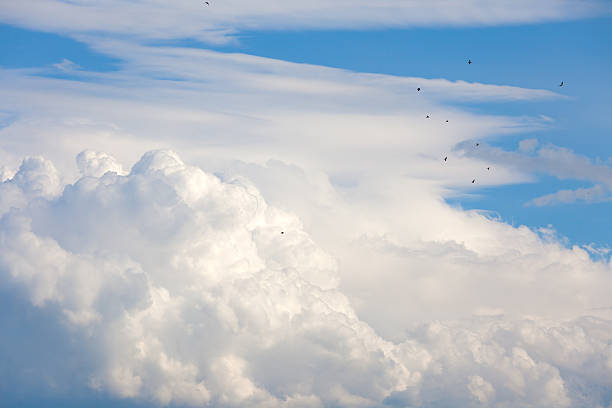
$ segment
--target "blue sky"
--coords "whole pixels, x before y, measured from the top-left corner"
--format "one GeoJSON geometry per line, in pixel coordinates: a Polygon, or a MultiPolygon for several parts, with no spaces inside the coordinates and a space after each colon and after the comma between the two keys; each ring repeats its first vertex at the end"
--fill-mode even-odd
{"type": "Polygon", "coordinates": [[[605,408],[611,407],[612,273],[609,248],[612,244],[612,5],[604,0],[482,0],[364,1],[212,1],[209,7],[198,1],[33,0],[0,7],[0,334],[0,406],[117,407],[172,406],[314,408],[329,407],[478,407],[539,406],[605,408]]]}

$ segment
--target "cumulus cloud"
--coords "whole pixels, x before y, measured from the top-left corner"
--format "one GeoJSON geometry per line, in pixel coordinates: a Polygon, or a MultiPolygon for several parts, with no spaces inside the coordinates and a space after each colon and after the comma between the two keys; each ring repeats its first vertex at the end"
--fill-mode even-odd
{"type": "Polygon", "coordinates": [[[228,36],[247,29],[319,28],[361,28],[431,26],[448,25],[454,26],[510,24],[573,19],[595,15],[609,11],[609,6],[604,1],[592,0],[577,2],[566,0],[543,0],[536,3],[524,0],[515,1],[501,0],[449,2],[441,0],[408,2],[397,0],[373,3],[364,0],[327,2],[322,0],[306,2],[267,0],[255,3],[242,0],[216,2],[205,8],[201,2],[182,0],[166,3],[150,0],[135,2],[116,0],[90,1],[32,0],[27,3],[9,2],[0,11],[0,20],[6,23],[71,34],[99,33],[128,35],[141,38],[179,38],[190,37],[208,41],[227,41],[228,36]]]}
{"type": "Polygon", "coordinates": [[[78,154],[76,158],[77,165],[82,176],[100,177],[109,172],[113,172],[119,174],[123,174],[122,166],[111,156],[105,153],[91,150],[87,150],[78,154]]]}
{"type": "MultiPolygon", "coordinates": [[[[83,152],[77,159],[81,169],[95,169],[62,189],[40,190],[32,180],[58,177],[50,162],[26,160],[15,176],[1,184],[14,186],[25,198],[0,218],[0,288],[4,293],[12,287],[12,299],[34,314],[46,313],[49,324],[71,345],[64,360],[81,367],[82,376],[58,375],[62,370],[57,360],[38,371],[37,361],[26,360],[15,376],[28,372],[55,373],[54,383],[88,387],[124,398],[190,406],[284,406],[289,407],[356,406],[435,406],[439,405],[484,406],[604,406],[610,402],[612,351],[609,346],[610,322],[595,317],[567,320],[532,318],[473,317],[462,321],[437,321],[407,328],[402,339],[391,343],[358,315],[340,285],[337,261],[314,242],[295,215],[271,206],[249,182],[240,178],[220,178],[184,163],[173,151],[152,151],[144,155],[126,175],[99,165],[102,160],[116,169],[117,161],[104,153],[83,152]]],[[[557,248],[557,268],[555,280],[563,283],[550,288],[551,297],[560,295],[562,286],[591,281],[609,293],[609,268],[577,253],[557,248]],[[562,273],[565,262],[572,264],[575,272],[562,273]],[[593,268],[605,268],[604,277],[593,268]]],[[[514,257],[506,262],[518,269],[511,279],[527,283],[546,272],[532,269],[532,258],[539,259],[536,236],[518,229],[514,257]]],[[[480,242],[475,235],[463,244],[473,252],[472,266],[501,250],[493,244],[480,242]]],[[[1,348],[2,353],[28,353],[30,348],[42,347],[43,337],[1,348]]],[[[473,224],[476,230],[508,227],[484,218],[473,224]]],[[[600,299],[598,291],[587,283],[585,295],[600,299]]],[[[449,244],[441,253],[465,251],[449,244]]],[[[509,273],[489,272],[503,279],[509,273]]],[[[411,280],[419,284],[419,272],[411,280]]]]}

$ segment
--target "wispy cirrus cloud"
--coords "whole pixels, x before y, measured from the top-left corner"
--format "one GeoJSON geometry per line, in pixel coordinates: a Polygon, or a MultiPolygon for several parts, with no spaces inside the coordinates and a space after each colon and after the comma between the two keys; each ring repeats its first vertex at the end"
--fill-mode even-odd
{"type": "Polygon", "coordinates": [[[302,29],[359,28],[490,25],[566,20],[592,16],[610,11],[610,6],[604,1],[596,0],[574,1],[566,0],[520,1],[498,0],[449,2],[444,0],[418,1],[387,0],[383,2],[359,1],[329,1],[317,0],[304,2],[272,0],[253,2],[241,0],[212,1],[210,7],[197,0],[178,0],[171,2],[148,0],[134,2],[118,0],[106,0],[94,1],[31,0],[27,2],[6,2],[0,11],[0,21],[30,28],[74,35],[93,33],[120,35],[143,39],[161,39],[196,38],[205,41],[226,41],[240,31],[258,29],[302,29]]]}
{"type": "Polygon", "coordinates": [[[578,202],[589,203],[603,202],[612,200],[612,167],[604,160],[598,159],[594,160],[588,157],[576,153],[569,149],[551,145],[546,145],[538,148],[538,141],[534,139],[527,139],[520,142],[518,151],[506,151],[499,148],[485,146],[478,150],[468,148],[463,151],[469,156],[478,156],[502,165],[512,167],[520,172],[553,176],[561,180],[571,180],[582,181],[595,184],[591,187],[572,189],[566,189],[534,198],[526,203],[527,206],[543,206],[559,204],[569,204],[578,202]]]}

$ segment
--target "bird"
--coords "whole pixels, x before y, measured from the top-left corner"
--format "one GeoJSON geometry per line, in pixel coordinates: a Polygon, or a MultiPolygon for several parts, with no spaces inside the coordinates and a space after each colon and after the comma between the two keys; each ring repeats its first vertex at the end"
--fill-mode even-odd
{"type": "Polygon", "coordinates": [[[426,115],[426,118],[430,118],[430,116],[428,115],[426,115]]]}
{"type": "Polygon", "coordinates": [[[281,231],[281,234],[284,234],[284,231],[281,231]]]}
{"type": "Polygon", "coordinates": [[[446,162],[448,158],[447,155],[444,159],[445,163],[446,162]]]}
{"type": "Polygon", "coordinates": [[[475,179],[473,179],[472,182],[473,185],[475,183],[475,179]]]}
{"type": "Polygon", "coordinates": [[[562,87],[564,86],[564,82],[562,80],[559,86],[562,87]]]}
{"type": "Polygon", "coordinates": [[[479,145],[479,143],[477,143],[476,142],[475,147],[478,147],[479,145]]]}
{"type": "Polygon", "coordinates": [[[420,86],[419,88],[418,86],[417,91],[420,92],[421,90],[420,86]]]}
{"type": "Polygon", "coordinates": [[[490,171],[490,167],[487,167],[487,170],[490,171]]]}
{"type": "Polygon", "coordinates": [[[207,1],[205,1],[203,2],[207,5],[209,5],[211,4],[207,1]]]}
{"type": "Polygon", "coordinates": [[[470,58],[468,61],[468,64],[471,64],[472,62],[470,58]]]}
{"type": "Polygon", "coordinates": [[[450,120],[446,120],[446,123],[450,122],[448,121],[450,120]]]}

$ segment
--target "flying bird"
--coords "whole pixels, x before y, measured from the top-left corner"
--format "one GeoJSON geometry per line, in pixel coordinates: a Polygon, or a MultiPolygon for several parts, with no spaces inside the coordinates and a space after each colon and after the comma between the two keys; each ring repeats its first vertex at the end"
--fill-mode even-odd
{"type": "Polygon", "coordinates": [[[562,87],[564,86],[564,82],[562,81],[559,86],[562,87]]]}
{"type": "Polygon", "coordinates": [[[281,231],[281,234],[284,234],[284,231],[281,231]]]}
{"type": "Polygon", "coordinates": [[[430,116],[428,115],[426,115],[426,118],[430,118],[430,116]]]}
{"type": "Polygon", "coordinates": [[[420,92],[421,90],[420,86],[419,88],[418,86],[417,91],[420,92]]]}
{"type": "Polygon", "coordinates": [[[446,162],[448,158],[447,155],[444,159],[445,163],[446,162]]]}
{"type": "Polygon", "coordinates": [[[488,168],[486,169],[490,171],[490,167],[486,167],[488,168]]]}
{"type": "Polygon", "coordinates": [[[472,64],[472,62],[470,58],[468,61],[468,64],[472,64]]]}
{"type": "Polygon", "coordinates": [[[473,179],[472,182],[473,185],[475,183],[475,179],[473,179]]]}
{"type": "Polygon", "coordinates": [[[446,120],[446,123],[450,122],[448,121],[450,120],[446,120]]]}
{"type": "Polygon", "coordinates": [[[479,145],[479,143],[477,143],[476,142],[475,147],[478,147],[479,145]]]}
{"type": "Polygon", "coordinates": [[[203,2],[207,5],[209,5],[211,4],[207,1],[205,1],[203,2]]]}

